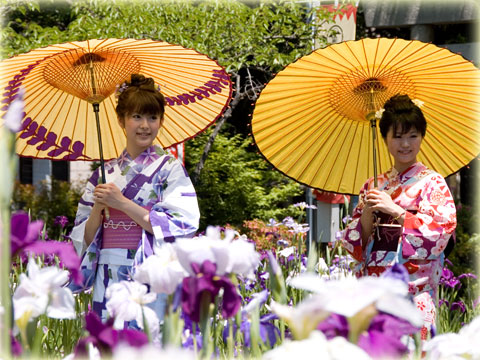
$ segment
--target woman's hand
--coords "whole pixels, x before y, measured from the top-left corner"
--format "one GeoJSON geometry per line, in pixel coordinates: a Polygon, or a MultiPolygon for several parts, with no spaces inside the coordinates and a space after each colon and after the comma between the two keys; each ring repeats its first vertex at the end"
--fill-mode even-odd
{"type": "Polygon", "coordinates": [[[394,203],[391,197],[385,192],[377,189],[373,189],[368,191],[365,199],[365,211],[370,212],[379,211],[394,217],[399,217],[404,213],[404,209],[398,205],[394,203]]]}
{"type": "Polygon", "coordinates": [[[120,210],[124,206],[128,199],[126,199],[119,189],[115,184],[111,183],[105,184],[100,184],[95,187],[94,192],[94,197],[95,203],[99,203],[99,205],[103,205],[105,207],[109,207],[120,210]]]}

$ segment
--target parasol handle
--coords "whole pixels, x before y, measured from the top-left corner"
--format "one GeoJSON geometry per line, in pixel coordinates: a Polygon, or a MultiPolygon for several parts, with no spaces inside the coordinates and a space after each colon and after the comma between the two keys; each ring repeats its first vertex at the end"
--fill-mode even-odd
{"type": "MultiPolygon", "coordinates": [[[[104,165],[103,151],[101,135],[100,123],[99,118],[99,103],[92,103],[95,115],[96,121],[97,130],[97,134],[99,146],[100,157],[101,177],[102,183],[105,184],[106,182],[105,168],[104,165]]],[[[108,208],[105,208],[104,213],[107,220],[109,220],[109,213],[108,208]]]]}
{"type": "Polygon", "coordinates": [[[369,118],[372,131],[372,140],[373,160],[374,180],[374,187],[377,188],[378,186],[377,166],[376,155],[376,122],[375,113],[373,112],[369,114],[368,113],[367,118],[369,118]]]}

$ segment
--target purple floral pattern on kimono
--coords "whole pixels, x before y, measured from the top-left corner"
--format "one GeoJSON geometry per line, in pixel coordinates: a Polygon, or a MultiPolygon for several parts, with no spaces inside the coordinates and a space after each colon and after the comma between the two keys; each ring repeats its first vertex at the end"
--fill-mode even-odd
{"type": "MultiPolygon", "coordinates": [[[[106,318],[105,303],[105,290],[112,283],[124,280],[130,280],[135,266],[143,262],[145,258],[153,253],[153,249],[157,249],[165,242],[173,242],[176,238],[193,237],[198,229],[200,215],[195,190],[182,164],[176,159],[157,146],[151,146],[136,158],[132,159],[125,149],[119,157],[105,164],[106,176],[106,181],[114,183],[121,190],[123,195],[137,204],[150,209],[150,220],[153,230],[153,235],[143,230],[136,250],[120,249],[102,249],[102,226],[97,232],[93,241],[84,252],[81,269],[86,280],[83,288],[93,286],[93,308],[104,319],[106,318]]],[[[70,235],[78,253],[82,253],[84,249],[84,234],[85,224],[90,214],[93,204],[93,191],[99,180],[99,168],[90,177],[79,204],[74,227],[70,235]]],[[[73,283],[70,287],[74,290],[82,290],[73,283]]],[[[159,314],[160,320],[164,314],[159,314]]]]}

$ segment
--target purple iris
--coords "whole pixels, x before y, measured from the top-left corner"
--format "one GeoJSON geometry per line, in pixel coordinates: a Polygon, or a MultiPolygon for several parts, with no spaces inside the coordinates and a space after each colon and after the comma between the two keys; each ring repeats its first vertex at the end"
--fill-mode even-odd
{"type": "Polygon", "coordinates": [[[439,307],[443,306],[450,307],[450,306],[449,302],[445,299],[439,299],[439,307]]]}
{"type": "Polygon", "coordinates": [[[113,328],[113,318],[109,319],[106,323],[103,323],[97,314],[91,311],[85,316],[86,324],[85,328],[86,328],[90,335],[80,340],[75,349],[75,358],[88,358],[88,349],[87,345],[90,343],[97,347],[102,355],[110,355],[112,351],[119,343],[124,342],[133,347],[139,347],[148,344],[148,338],[146,334],[140,331],[132,329],[117,330],[113,328]]]}
{"type": "Polygon", "coordinates": [[[396,279],[401,280],[405,283],[408,284],[409,280],[409,276],[408,271],[403,265],[396,263],[392,266],[392,267],[386,270],[381,276],[387,278],[392,278],[396,279]]]}
{"type": "Polygon", "coordinates": [[[450,310],[458,310],[462,312],[463,313],[465,313],[466,309],[465,304],[461,301],[457,301],[459,302],[452,302],[451,307],[450,305],[450,310]]]}
{"type": "Polygon", "coordinates": [[[444,267],[442,271],[442,274],[439,283],[445,286],[450,288],[461,287],[461,283],[457,277],[455,277],[452,271],[446,267],[444,267]]]}
{"type": "Polygon", "coordinates": [[[342,221],[345,225],[346,224],[352,220],[352,217],[349,215],[348,215],[344,217],[343,216],[342,221]]]}
{"type": "Polygon", "coordinates": [[[72,242],[61,242],[53,240],[49,241],[37,241],[27,246],[22,251],[27,254],[30,253],[37,255],[45,255],[52,256],[56,255],[59,259],[60,265],[69,270],[75,283],[79,284],[83,284],[83,276],[80,270],[81,260],[74,248],[72,242]]]}
{"type": "Polygon", "coordinates": [[[223,287],[222,317],[228,318],[236,314],[241,304],[241,298],[234,285],[228,277],[216,275],[216,265],[207,259],[200,265],[192,262],[191,267],[196,276],[185,277],[182,284],[182,309],[194,322],[200,322],[200,312],[202,293],[207,292],[211,294],[211,301],[213,301],[223,287]]]}
{"type": "Polygon", "coordinates": [[[288,241],[284,240],[285,239],[281,239],[277,241],[277,246],[284,247],[290,246],[289,245],[288,241]]]}
{"type": "MultiPolygon", "coordinates": [[[[271,321],[278,318],[275,314],[266,314],[260,318],[259,325],[259,332],[260,338],[263,344],[272,348],[280,338],[280,331],[271,321]]],[[[242,332],[244,341],[244,345],[249,348],[251,347],[251,322],[248,317],[246,313],[242,313],[242,321],[240,327],[240,331],[242,332]]],[[[227,324],[223,331],[223,339],[226,344],[229,333],[229,324],[227,324]]],[[[236,338],[237,325],[233,322],[233,337],[236,338]]]]}
{"type": "MultiPolygon", "coordinates": [[[[357,345],[367,352],[373,358],[398,358],[407,353],[409,349],[400,340],[402,336],[416,333],[419,329],[413,326],[407,321],[385,313],[380,313],[373,318],[367,331],[360,336],[357,345]]],[[[348,339],[349,328],[347,319],[343,316],[335,314],[331,314],[326,320],[319,324],[317,329],[322,331],[329,340],[339,335],[348,339]]]]}
{"type": "Polygon", "coordinates": [[[37,241],[44,224],[43,225],[43,221],[39,220],[30,223],[29,217],[27,213],[23,211],[19,211],[11,215],[11,256],[13,257],[21,250],[37,241]]]}
{"type": "Polygon", "coordinates": [[[460,275],[459,274],[458,279],[468,278],[477,279],[477,276],[475,274],[469,273],[465,273],[460,275]]]}
{"type": "Polygon", "coordinates": [[[328,339],[332,339],[337,336],[341,336],[348,339],[349,327],[348,322],[345,316],[332,313],[329,317],[318,325],[317,329],[323,332],[328,339]]]}
{"type": "Polygon", "coordinates": [[[17,341],[15,337],[13,335],[12,331],[10,331],[11,345],[11,351],[13,356],[15,357],[19,357],[22,355],[23,351],[22,347],[19,341],[17,341]]]}
{"type": "Polygon", "coordinates": [[[373,358],[399,358],[408,353],[408,349],[406,345],[402,343],[400,339],[404,335],[408,335],[413,334],[419,331],[419,328],[416,328],[407,321],[385,313],[381,313],[373,318],[368,330],[367,334],[363,334],[359,336],[358,346],[364,350],[373,358]]]}
{"type": "Polygon", "coordinates": [[[43,227],[43,221],[39,220],[31,222],[27,213],[23,211],[19,211],[11,215],[11,254],[12,258],[17,255],[24,256],[28,254],[41,255],[45,255],[44,263],[47,264],[54,262],[54,256],[58,256],[60,261],[60,265],[66,268],[70,271],[75,282],[79,284],[83,283],[83,276],[79,270],[81,261],[76,253],[72,243],[68,243],[56,241],[39,241],[40,233],[43,227]]]}
{"type": "Polygon", "coordinates": [[[58,225],[63,229],[68,223],[69,222],[67,217],[62,215],[60,216],[56,216],[55,220],[54,221],[54,225],[58,225]]]}
{"type": "MultiPolygon", "coordinates": [[[[194,350],[194,334],[193,330],[194,330],[193,322],[185,312],[181,312],[181,315],[180,315],[184,322],[183,332],[184,336],[184,340],[182,342],[182,347],[187,349],[194,350]]],[[[201,350],[203,341],[200,329],[197,325],[195,329],[195,334],[197,350],[201,350]]]]}

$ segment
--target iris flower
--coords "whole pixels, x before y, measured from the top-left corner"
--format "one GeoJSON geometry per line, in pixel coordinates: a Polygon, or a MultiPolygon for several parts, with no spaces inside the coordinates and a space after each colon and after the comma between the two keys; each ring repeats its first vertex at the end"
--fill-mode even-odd
{"type": "Polygon", "coordinates": [[[68,223],[68,218],[65,216],[61,215],[56,217],[54,221],[54,225],[58,225],[63,229],[68,223]]]}
{"type": "Polygon", "coordinates": [[[75,303],[72,292],[67,288],[63,287],[68,280],[68,272],[54,267],[48,267],[40,268],[31,257],[27,266],[28,277],[25,273],[20,274],[19,283],[13,295],[14,317],[15,323],[21,331],[24,331],[28,322],[37,317],[45,313],[48,317],[60,319],[72,319],[76,317],[75,308],[75,303]]]}
{"type": "Polygon", "coordinates": [[[458,333],[451,333],[441,334],[436,336],[425,344],[423,349],[427,352],[427,357],[432,360],[443,359],[480,359],[480,348],[478,345],[480,342],[480,316],[477,316],[468,324],[461,328],[458,333]]]}
{"type": "MultiPolygon", "coordinates": [[[[244,343],[246,347],[251,347],[251,336],[250,332],[251,328],[251,322],[250,318],[252,312],[257,311],[264,305],[268,298],[269,294],[268,290],[264,290],[260,292],[253,294],[249,303],[242,309],[240,331],[243,333],[244,343]]],[[[269,344],[272,348],[280,337],[280,331],[271,321],[278,318],[275,314],[265,314],[259,320],[259,333],[261,341],[266,345],[269,344]]],[[[229,324],[228,322],[223,331],[223,339],[226,344],[229,333],[229,324]]],[[[237,331],[237,327],[236,323],[233,323],[233,333],[235,339],[235,332],[237,331]]]]}
{"type": "Polygon", "coordinates": [[[86,324],[85,328],[86,328],[90,335],[80,340],[75,349],[75,357],[85,358],[88,357],[88,344],[92,344],[99,349],[102,355],[110,355],[112,351],[121,343],[125,343],[132,347],[140,347],[146,345],[148,342],[148,338],[146,334],[140,331],[132,329],[118,330],[114,329],[113,324],[113,319],[109,319],[106,323],[103,323],[97,314],[91,311],[85,316],[86,324]]]}
{"type": "Polygon", "coordinates": [[[308,338],[302,340],[294,341],[286,340],[278,347],[263,354],[262,360],[287,360],[304,358],[308,359],[312,358],[326,360],[345,359],[367,360],[371,358],[360,348],[341,337],[337,337],[329,341],[326,338],[324,334],[319,331],[313,331],[308,338]]]}
{"type": "Polygon", "coordinates": [[[136,348],[127,346],[123,344],[121,344],[114,349],[112,360],[141,359],[169,360],[173,359],[178,360],[196,360],[197,358],[194,352],[189,350],[170,346],[165,348],[161,348],[152,344],[149,344],[140,348],[136,348]]]}
{"type": "Polygon", "coordinates": [[[141,329],[145,329],[146,324],[153,340],[159,335],[159,321],[155,311],[145,305],[155,301],[157,294],[148,292],[147,286],[134,281],[120,281],[109,286],[106,290],[105,295],[107,299],[106,306],[109,315],[115,318],[114,327],[120,329],[124,327],[124,322],[135,320],[137,324],[141,329]],[[144,324],[144,319],[148,323],[144,324]]]}
{"type": "Polygon", "coordinates": [[[302,340],[308,338],[310,334],[318,325],[318,324],[329,316],[329,312],[324,310],[323,305],[316,297],[310,297],[300,303],[295,307],[280,304],[274,301],[271,302],[270,306],[273,313],[287,322],[295,340],[302,340]]]}
{"type": "Polygon", "coordinates": [[[81,260],[76,253],[71,242],[47,241],[39,241],[40,233],[44,225],[43,221],[39,220],[30,222],[29,215],[23,211],[18,211],[11,216],[11,252],[12,258],[17,254],[54,255],[58,257],[61,265],[68,269],[71,272],[73,280],[78,284],[83,283],[83,277],[80,271],[81,260]]]}
{"type": "Polygon", "coordinates": [[[368,329],[376,315],[380,313],[386,313],[404,320],[412,325],[415,331],[422,326],[423,322],[421,314],[408,296],[408,286],[405,281],[405,275],[403,267],[389,270],[383,277],[364,277],[359,279],[349,278],[338,281],[326,281],[317,276],[305,274],[291,280],[290,285],[313,292],[312,298],[316,303],[318,308],[316,311],[323,311],[329,313],[333,313],[344,316],[348,319],[349,329],[349,341],[357,343],[361,334],[368,329]]]}
{"type": "Polygon", "coordinates": [[[293,205],[294,207],[298,207],[302,210],[307,209],[316,209],[318,208],[314,205],[310,205],[305,202],[300,202],[293,205]]]}
{"type": "Polygon", "coordinates": [[[358,346],[365,350],[368,354],[374,358],[380,359],[391,358],[395,359],[407,354],[408,352],[408,348],[401,340],[401,338],[417,332],[419,328],[412,325],[407,321],[388,314],[380,313],[373,318],[367,331],[360,335],[358,343],[358,346]]]}
{"type": "Polygon", "coordinates": [[[423,322],[420,312],[416,308],[412,301],[408,297],[408,287],[406,283],[398,278],[376,277],[364,277],[359,279],[351,278],[347,278],[337,281],[326,281],[317,276],[309,274],[303,274],[289,281],[291,286],[313,292],[317,295],[318,301],[322,302],[324,310],[346,316],[347,317],[352,317],[373,303],[377,310],[392,314],[408,321],[415,326],[421,326],[423,322]]]}
{"type": "Polygon", "coordinates": [[[80,270],[81,260],[75,250],[72,242],[61,242],[53,240],[49,241],[37,241],[27,246],[23,250],[23,252],[28,254],[57,256],[59,260],[59,265],[70,271],[73,280],[78,284],[83,284],[83,276],[80,270]]]}
{"type": "Polygon", "coordinates": [[[223,275],[233,273],[245,276],[251,276],[259,265],[260,259],[259,255],[255,250],[253,243],[248,242],[244,236],[240,237],[232,230],[227,229],[222,239],[220,228],[209,226],[206,231],[206,235],[190,239],[178,239],[174,246],[179,262],[190,275],[194,274],[191,263],[201,264],[207,260],[216,265],[216,271],[218,275],[223,275]]]}
{"type": "Polygon", "coordinates": [[[160,248],[156,249],[154,254],[146,258],[146,260],[136,269],[133,277],[137,282],[149,284],[152,292],[170,294],[174,293],[178,285],[182,283],[183,278],[188,274],[182,267],[177,259],[175,251],[170,243],[164,243],[160,248]]]}
{"type": "Polygon", "coordinates": [[[43,221],[39,220],[30,223],[29,215],[23,211],[19,211],[12,214],[11,219],[11,252],[12,258],[21,250],[32,244],[38,240],[40,233],[44,226],[43,221]]]}
{"type": "Polygon", "coordinates": [[[211,302],[217,296],[221,288],[223,290],[222,317],[228,318],[236,314],[241,304],[241,299],[234,284],[230,280],[229,278],[223,275],[217,275],[216,266],[217,265],[206,259],[201,265],[194,263],[190,264],[194,275],[184,278],[182,286],[182,309],[188,315],[193,322],[200,322],[201,302],[203,292],[210,293],[211,302]]]}

